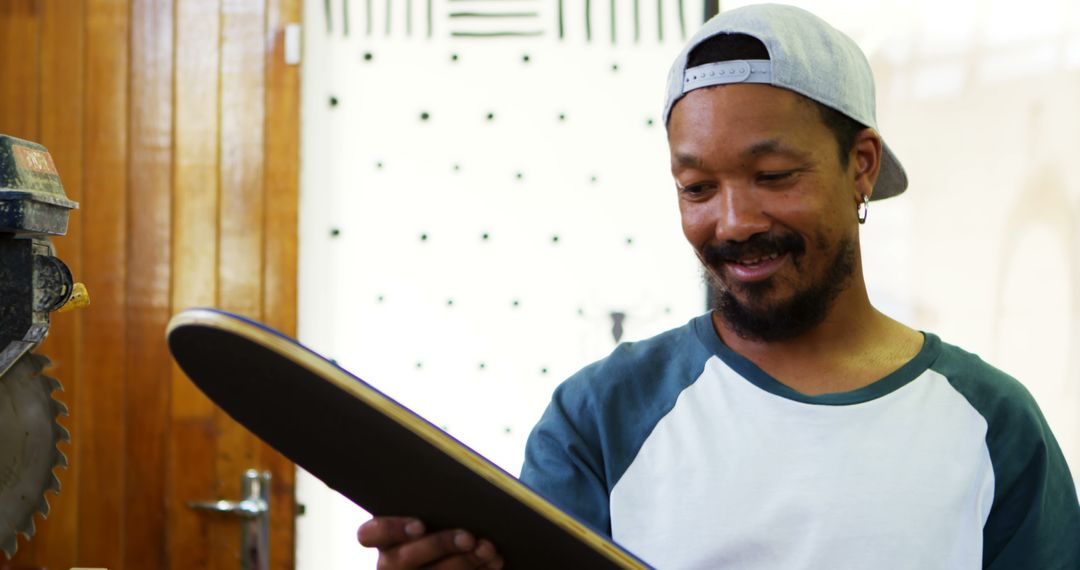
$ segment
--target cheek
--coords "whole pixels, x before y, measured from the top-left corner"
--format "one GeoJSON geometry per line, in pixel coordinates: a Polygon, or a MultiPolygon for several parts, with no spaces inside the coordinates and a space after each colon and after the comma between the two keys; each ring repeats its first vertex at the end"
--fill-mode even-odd
{"type": "Polygon", "coordinates": [[[699,205],[690,204],[681,201],[679,207],[683,234],[690,244],[697,248],[709,241],[714,232],[714,220],[710,219],[707,208],[704,208],[699,205]]]}

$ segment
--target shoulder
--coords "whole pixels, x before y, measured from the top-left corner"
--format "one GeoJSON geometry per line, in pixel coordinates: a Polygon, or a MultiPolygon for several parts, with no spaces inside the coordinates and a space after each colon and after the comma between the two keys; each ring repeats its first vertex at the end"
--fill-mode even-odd
{"type": "Polygon", "coordinates": [[[708,315],[691,320],[686,324],[641,341],[622,343],[608,356],[583,368],[558,387],[555,393],[555,399],[564,403],[603,408],[614,405],[621,407],[635,403],[640,404],[640,398],[655,398],[661,392],[670,392],[673,397],[702,372],[706,361],[712,354],[698,339],[696,324],[708,315]]]}
{"type": "Polygon", "coordinates": [[[957,391],[984,417],[988,425],[988,438],[993,438],[998,430],[1025,427],[1032,429],[1040,429],[1046,425],[1038,406],[1029,391],[1015,378],[986,362],[978,356],[961,348],[933,338],[940,343],[940,349],[931,369],[945,377],[952,386],[957,391]]]}

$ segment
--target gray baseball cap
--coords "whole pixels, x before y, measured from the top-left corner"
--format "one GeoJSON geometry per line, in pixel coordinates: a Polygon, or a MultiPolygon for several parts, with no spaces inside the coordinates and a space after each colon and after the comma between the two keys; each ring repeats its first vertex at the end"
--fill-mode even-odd
{"type": "MultiPolygon", "coordinates": [[[[689,41],[674,62],[668,78],[667,101],[662,118],[667,125],[673,106],[687,93],[698,88],[733,83],[762,83],[790,90],[825,105],[878,132],[875,111],[875,90],[873,76],[866,57],[852,39],[813,14],[796,7],[761,3],[720,13],[709,20],[689,41]],[[720,34],[745,34],[760,40],[769,52],[769,60],[739,60],[711,63],[687,69],[688,57],[692,50],[707,39],[720,34]]],[[[909,183],[904,169],[888,145],[883,143],[883,160],[872,198],[878,200],[901,194],[909,183]]]]}

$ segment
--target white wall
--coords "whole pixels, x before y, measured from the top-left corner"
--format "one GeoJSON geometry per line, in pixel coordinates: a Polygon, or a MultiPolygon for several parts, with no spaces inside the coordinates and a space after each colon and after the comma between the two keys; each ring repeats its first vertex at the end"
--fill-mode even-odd
{"type": "MultiPolygon", "coordinates": [[[[664,41],[660,40],[655,1],[642,3],[638,40],[629,2],[617,13],[615,42],[611,37],[610,3],[593,1],[591,42],[585,29],[584,1],[565,1],[563,37],[559,39],[556,2],[434,2],[432,38],[426,35],[426,4],[414,2],[413,36],[408,34],[401,2],[395,2],[391,35],[385,35],[385,13],[377,13],[371,37],[355,0],[349,38],[338,25],[327,35],[322,2],[307,3],[304,75],[300,338],[432,421],[515,475],[521,466],[525,439],[559,381],[614,348],[612,312],[625,313],[623,340],[646,337],[684,323],[704,309],[704,296],[696,261],[681,235],[660,115],[668,65],[683,42],[676,1],[664,2],[664,41]],[[495,22],[449,17],[450,10],[537,11],[538,18],[495,22]],[[451,32],[492,30],[495,25],[518,31],[543,30],[541,37],[487,39],[454,37],[451,32]]],[[[298,527],[298,565],[304,569],[370,567],[372,558],[356,546],[354,531],[365,515],[302,473],[297,497],[308,508],[298,527]]],[[[701,24],[701,0],[684,2],[687,27],[701,24]]]]}

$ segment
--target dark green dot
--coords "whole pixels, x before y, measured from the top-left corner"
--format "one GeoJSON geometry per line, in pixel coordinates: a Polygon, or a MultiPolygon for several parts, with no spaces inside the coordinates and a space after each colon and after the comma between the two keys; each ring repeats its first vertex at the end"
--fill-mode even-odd
{"type": "Polygon", "coordinates": [[[556,235],[552,236],[552,242],[555,243],[559,243],[560,239],[560,236],[556,235]]]}
{"type": "Polygon", "coordinates": [[[485,241],[490,239],[490,234],[486,232],[481,235],[482,240],[486,240],[485,241]]]}
{"type": "Polygon", "coordinates": [[[454,304],[454,300],[452,299],[448,299],[447,302],[447,306],[453,306],[454,304]]]}
{"type": "Polygon", "coordinates": [[[646,124],[648,127],[652,127],[654,124],[654,119],[650,118],[646,120],[646,124]]]}
{"type": "Polygon", "coordinates": [[[336,107],[339,103],[338,97],[332,96],[329,99],[329,103],[331,107],[336,107]]]}
{"type": "Polygon", "coordinates": [[[450,59],[455,62],[459,60],[459,55],[455,53],[453,53],[452,55],[451,53],[450,59]]]}
{"type": "Polygon", "coordinates": [[[545,375],[548,374],[548,368],[544,367],[542,367],[540,372],[545,375]]]}
{"type": "Polygon", "coordinates": [[[382,295],[378,295],[376,299],[377,302],[379,303],[383,303],[385,299],[386,298],[382,295]]]}
{"type": "Polygon", "coordinates": [[[424,368],[423,367],[423,363],[422,361],[418,361],[415,363],[415,367],[418,369],[424,368]]]}
{"type": "Polygon", "coordinates": [[[489,112],[488,114],[487,112],[486,119],[489,121],[493,121],[495,117],[494,113],[493,112],[489,112]]]}
{"type": "Polygon", "coordinates": [[[363,55],[363,59],[366,61],[371,61],[373,58],[373,54],[370,52],[365,52],[363,55]]]}
{"type": "Polygon", "coordinates": [[[376,168],[381,170],[384,166],[384,164],[380,161],[376,163],[376,168]]]}
{"type": "Polygon", "coordinates": [[[482,362],[480,362],[478,366],[478,368],[482,370],[486,369],[486,363],[482,362]]]}
{"type": "Polygon", "coordinates": [[[423,241],[427,241],[429,236],[425,233],[424,233],[420,235],[420,240],[423,241]]]}
{"type": "Polygon", "coordinates": [[[580,316],[584,316],[585,312],[584,309],[579,307],[577,310],[577,314],[580,316]]]}
{"type": "Polygon", "coordinates": [[[461,168],[462,167],[458,164],[454,164],[452,168],[454,172],[460,172],[461,168]]]}
{"type": "Polygon", "coordinates": [[[613,72],[617,72],[619,70],[619,66],[617,63],[613,63],[611,67],[611,69],[613,72]]]}
{"type": "Polygon", "coordinates": [[[632,237],[627,237],[626,240],[626,245],[630,246],[633,245],[634,241],[632,237]]]}
{"type": "Polygon", "coordinates": [[[591,176],[590,181],[590,182],[594,184],[598,182],[598,177],[594,175],[595,176],[591,176]]]}
{"type": "Polygon", "coordinates": [[[531,58],[529,54],[524,54],[522,57],[523,64],[524,63],[529,63],[531,60],[531,58]]]}
{"type": "Polygon", "coordinates": [[[336,237],[340,236],[341,232],[342,231],[338,228],[331,228],[330,233],[331,237],[336,237]]]}
{"type": "Polygon", "coordinates": [[[515,307],[515,308],[520,306],[520,301],[515,299],[515,300],[512,301],[512,306],[515,307]]]}
{"type": "Polygon", "coordinates": [[[426,121],[430,118],[430,114],[426,111],[421,113],[420,117],[422,121],[426,121]]]}
{"type": "Polygon", "coordinates": [[[564,113],[560,113],[558,117],[558,120],[561,121],[565,121],[566,119],[566,114],[564,113]]]}
{"type": "Polygon", "coordinates": [[[524,176],[525,175],[521,172],[517,172],[514,177],[518,180],[522,180],[524,176]]]}
{"type": "Polygon", "coordinates": [[[509,434],[512,432],[512,428],[509,426],[505,426],[504,429],[504,433],[509,434]]]}

